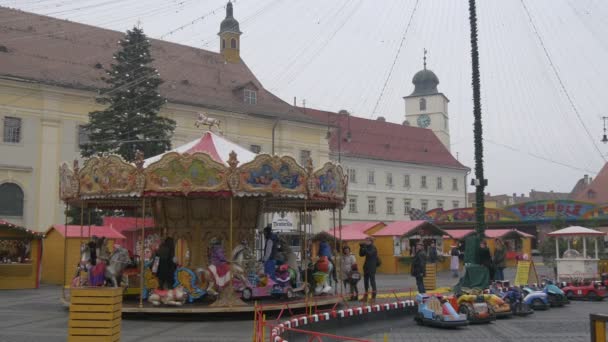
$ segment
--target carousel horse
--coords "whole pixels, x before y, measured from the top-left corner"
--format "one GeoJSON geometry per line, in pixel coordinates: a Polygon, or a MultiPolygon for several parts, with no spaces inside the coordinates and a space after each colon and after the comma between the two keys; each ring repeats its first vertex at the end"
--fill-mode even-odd
{"type": "Polygon", "coordinates": [[[287,265],[290,278],[291,282],[291,286],[295,288],[300,281],[300,273],[298,272],[299,268],[297,262],[297,256],[292,250],[288,243],[283,239],[279,237],[279,243],[277,253],[277,264],[282,265],[287,265]]]}
{"type": "MultiPolygon", "coordinates": [[[[81,268],[86,268],[88,272],[88,286],[103,286],[108,279],[114,287],[118,287],[121,276],[124,269],[130,262],[128,251],[124,247],[116,246],[115,250],[111,255],[107,247],[105,240],[101,240],[103,244],[97,249],[99,250],[96,265],[91,265],[91,248],[88,244],[84,244],[81,248],[81,268]]],[[[81,282],[78,284],[81,286],[86,285],[81,282]]],[[[75,283],[76,279],[72,282],[75,283]]]]}
{"type": "Polygon", "coordinates": [[[123,271],[131,262],[129,255],[128,250],[120,246],[115,246],[115,249],[111,256],[110,256],[108,265],[105,268],[104,277],[111,282],[113,287],[119,287],[121,280],[123,271]]]}
{"type": "MultiPolygon", "coordinates": [[[[210,260],[211,264],[206,268],[198,268],[196,271],[202,281],[207,283],[208,285],[205,291],[212,295],[216,295],[224,289],[230,283],[232,278],[245,283],[246,279],[244,270],[242,266],[236,262],[227,260],[224,253],[224,250],[216,240],[212,240],[212,245],[210,249],[210,260]]],[[[240,255],[240,251],[244,248],[239,245],[233,250],[232,255],[240,255]]]]}
{"type": "Polygon", "coordinates": [[[201,126],[208,126],[210,131],[212,127],[217,127],[218,132],[222,133],[221,132],[220,124],[220,120],[206,116],[204,113],[199,113],[197,120],[195,121],[195,125],[198,129],[201,126]]]}
{"type": "Polygon", "coordinates": [[[157,289],[153,290],[151,295],[148,297],[148,301],[155,306],[159,306],[161,304],[175,306],[180,306],[184,304],[188,296],[186,292],[183,287],[179,286],[175,288],[168,290],[161,290],[157,289]]]}

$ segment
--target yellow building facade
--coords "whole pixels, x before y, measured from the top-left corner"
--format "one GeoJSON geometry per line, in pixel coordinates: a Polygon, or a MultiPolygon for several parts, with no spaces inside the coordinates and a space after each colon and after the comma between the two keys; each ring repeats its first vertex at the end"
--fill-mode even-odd
{"type": "MultiPolygon", "coordinates": [[[[10,28],[0,33],[0,41],[8,41],[3,58],[7,63],[0,63],[0,118],[4,125],[0,142],[0,203],[8,203],[6,210],[0,209],[0,218],[40,231],[54,224],[64,223],[64,207],[58,197],[58,168],[61,162],[79,159],[79,143],[86,139],[79,128],[88,121],[88,112],[105,109],[94,101],[98,90],[102,88],[100,64],[106,69],[112,62],[112,55],[117,49],[116,41],[125,35],[122,33],[8,9],[0,7],[0,18],[12,17],[10,28]],[[50,34],[33,38],[31,33],[26,35],[29,26],[30,32],[62,31],[66,39],[50,34]],[[99,45],[91,44],[92,37],[99,37],[99,45]]],[[[165,81],[159,92],[169,100],[161,109],[161,115],[177,121],[172,143],[175,147],[200,137],[203,131],[194,126],[197,115],[201,113],[220,120],[222,133],[227,138],[255,152],[291,155],[300,163],[310,157],[314,165],[319,166],[328,161],[329,150],[326,135],[327,127],[323,123],[312,120],[266,90],[239,57],[240,33],[230,5],[230,11],[221,26],[220,39],[235,40],[236,48],[227,48],[217,53],[157,40],[151,40],[154,63],[165,81]]],[[[320,222],[328,222],[323,213],[313,216],[313,228],[321,230],[320,222]]]]}

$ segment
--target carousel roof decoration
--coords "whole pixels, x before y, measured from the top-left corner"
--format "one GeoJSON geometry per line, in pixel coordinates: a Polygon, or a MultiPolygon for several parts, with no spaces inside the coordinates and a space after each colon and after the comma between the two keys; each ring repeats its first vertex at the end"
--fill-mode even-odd
{"type": "Polygon", "coordinates": [[[572,226],[566,228],[551,232],[546,235],[553,236],[603,236],[607,233],[580,226],[572,226]]]}
{"type": "Polygon", "coordinates": [[[314,170],[311,159],[306,166],[299,165],[293,157],[253,153],[215,133],[208,131],[200,138],[167,152],[145,159],[142,152],[138,151],[134,163],[128,163],[118,155],[104,154],[87,159],[80,170],[76,161],[72,169],[64,162],[60,167],[60,182],[59,193],[62,200],[71,205],[94,205],[99,207],[110,206],[118,207],[136,205],[136,200],[145,197],[254,197],[264,201],[263,209],[267,211],[298,211],[305,207],[309,211],[344,207],[347,188],[347,178],[341,166],[328,162],[320,170],[314,170]]]}
{"type": "Polygon", "coordinates": [[[4,229],[8,231],[12,231],[18,234],[22,234],[32,238],[39,239],[41,239],[45,237],[44,233],[39,232],[17,225],[14,224],[7,221],[3,220],[0,219],[0,229],[4,229]]]}

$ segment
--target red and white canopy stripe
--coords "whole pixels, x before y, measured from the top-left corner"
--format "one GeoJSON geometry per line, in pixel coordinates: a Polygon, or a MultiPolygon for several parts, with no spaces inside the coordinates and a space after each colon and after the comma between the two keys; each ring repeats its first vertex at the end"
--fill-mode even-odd
{"type": "Polygon", "coordinates": [[[240,165],[255,159],[256,154],[244,148],[239,145],[220,136],[212,132],[206,132],[202,137],[186,144],[180,146],[170,151],[146,159],[144,163],[144,168],[155,162],[160,160],[164,155],[170,152],[176,152],[181,154],[186,153],[192,154],[198,152],[206,153],[208,155],[214,160],[224,165],[228,166],[227,162],[231,151],[235,152],[240,165]]]}
{"type": "Polygon", "coordinates": [[[550,236],[602,236],[607,233],[579,226],[572,226],[562,229],[547,234],[550,236]]]}

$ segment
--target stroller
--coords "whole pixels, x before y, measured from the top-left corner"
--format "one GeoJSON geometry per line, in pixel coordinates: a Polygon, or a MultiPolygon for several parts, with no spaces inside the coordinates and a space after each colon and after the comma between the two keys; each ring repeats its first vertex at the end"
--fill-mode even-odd
{"type": "Polygon", "coordinates": [[[350,300],[357,300],[358,298],[358,289],[357,285],[361,278],[361,274],[358,270],[358,266],[357,264],[353,264],[350,271],[348,273],[347,283],[350,287],[351,296],[350,300]]]}

